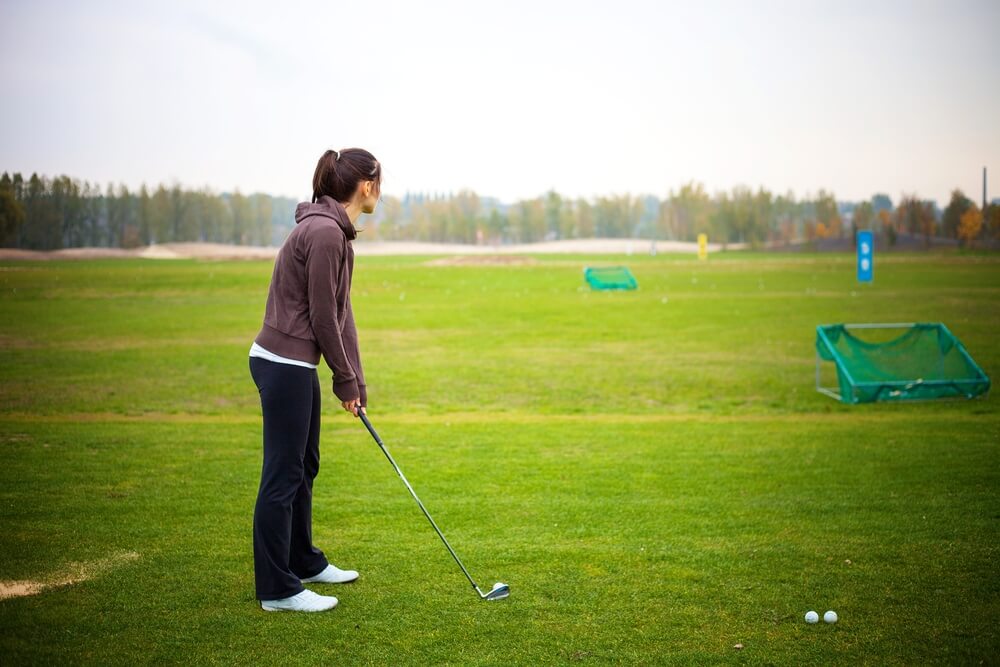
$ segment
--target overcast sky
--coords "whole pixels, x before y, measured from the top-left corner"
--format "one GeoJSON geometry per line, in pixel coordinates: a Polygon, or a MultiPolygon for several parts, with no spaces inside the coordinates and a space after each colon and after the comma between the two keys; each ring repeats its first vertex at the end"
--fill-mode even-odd
{"type": "Polygon", "coordinates": [[[0,0],[0,170],[68,175],[82,179],[138,185],[178,182],[186,186],[309,197],[314,164],[324,149],[358,146],[371,150],[384,164],[385,193],[473,190],[508,201],[537,196],[552,188],[570,197],[625,193],[664,195],[691,180],[703,182],[710,192],[742,185],[805,196],[825,187],[842,200],[866,199],[875,192],[912,193],[944,203],[954,186],[979,201],[983,165],[992,173],[991,198],[1000,194],[1000,1],[714,1],[677,3],[624,0],[583,1],[423,2],[88,2],[0,0]]]}

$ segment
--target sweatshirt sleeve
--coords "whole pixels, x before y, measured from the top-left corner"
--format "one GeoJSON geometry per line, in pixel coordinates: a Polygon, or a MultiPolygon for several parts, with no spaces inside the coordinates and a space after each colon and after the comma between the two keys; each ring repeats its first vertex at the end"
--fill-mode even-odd
{"type": "Polygon", "coordinates": [[[359,382],[346,351],[337,316],[336,301],[336,289],[345,252],[343,235],[338,230],[330,228],[320,228],[307,244],[305,262],[310,325],[323,357],[333,373],[333,391],[340,400],[345,401],[360,398],[359,382]]]}
{"type": "Polygon", "coordinates": [[[346,314],[346,318],[343,337],[345,350],[356,375],[359,389],[362,407],[367,407],[367,401],[366,384],[361,362],[358,338],[353,312],[352,306],[349,301],[346,314]]]}

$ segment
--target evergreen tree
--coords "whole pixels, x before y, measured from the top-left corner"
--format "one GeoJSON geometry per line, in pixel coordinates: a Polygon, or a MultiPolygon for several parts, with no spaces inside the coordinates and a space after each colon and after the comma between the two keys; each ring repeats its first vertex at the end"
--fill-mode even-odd
{"type": "Polygon", "coordinates": [[[9,247],[16,244],[18,233],[25,221],[26,215],[24,207],[17,197],[13,179],[5,171],[0,178],[0,246],[9,247]]]}

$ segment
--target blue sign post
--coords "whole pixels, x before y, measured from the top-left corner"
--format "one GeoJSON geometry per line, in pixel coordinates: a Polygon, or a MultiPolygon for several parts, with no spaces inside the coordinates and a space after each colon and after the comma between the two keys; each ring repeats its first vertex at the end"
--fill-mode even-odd
{"type": "Polygon", "coordinates": [[[873,261],[874,241],[872,231],[859,231],[857,234],[857,276],[859,282],[873,282],[873,261]]]}

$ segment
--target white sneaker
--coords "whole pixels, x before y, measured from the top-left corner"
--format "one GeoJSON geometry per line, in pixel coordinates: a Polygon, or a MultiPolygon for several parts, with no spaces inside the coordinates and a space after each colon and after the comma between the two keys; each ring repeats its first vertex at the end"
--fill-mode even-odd
{"type": "Polygon", "coordinates": [[[330,564],[326,568],[318,574],[312,577],[301,579],[302,583],[346,583],[356,581],[359,577],[359,572],[352,570],[342,570],[330,564]]]}
{"type": "Polygon", "coordinates": [[[261,608],[266,611],[293,611],[316,612],[332,609],[338,605],[337,597],[319,595],[307,589],[298,594],[284,599],[261,601],[261,608]]]}

